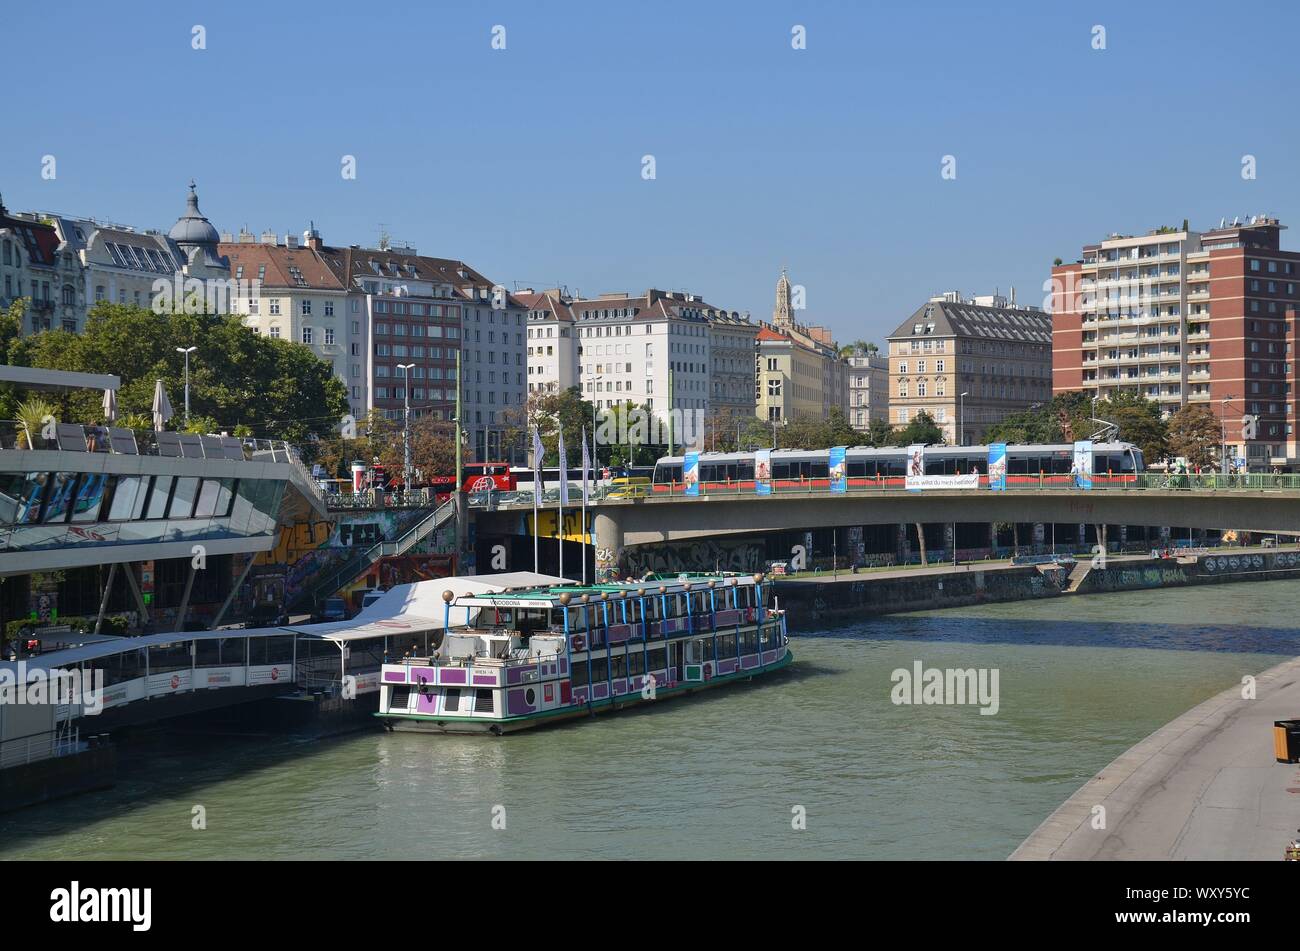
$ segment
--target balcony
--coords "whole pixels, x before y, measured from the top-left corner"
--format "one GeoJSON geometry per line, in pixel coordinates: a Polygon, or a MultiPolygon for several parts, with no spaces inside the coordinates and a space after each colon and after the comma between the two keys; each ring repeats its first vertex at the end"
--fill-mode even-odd
{"type": "Polygon", "coordinates": [[[1191,363],[1204,363],[1210,361],[1210,353],[1208,349],[1200,351],[1192,351],[1187,354],[1186,358],[1186,362],[1191,363]]]}

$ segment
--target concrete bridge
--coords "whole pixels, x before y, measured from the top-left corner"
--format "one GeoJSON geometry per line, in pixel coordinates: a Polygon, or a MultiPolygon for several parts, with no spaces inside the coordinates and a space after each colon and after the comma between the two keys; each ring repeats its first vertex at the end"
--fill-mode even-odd
{"type": "MultiPolygon", "coordinates": [[[[713,492],[694,497],[683,496],[596,500],[588,512],[597,569],[621,571],[627,549],[677,542],[885,525],[982,526],[986,545],[992,523],[1168,527],[1183,537],[1195,530],[1214,529],[1290,534],[1300,533],[1300,485],[1290,485],[1291,477],[1253,476],[1233,486],[1210,487],[1208,478],[1191,476],[1182,482],[1163,479],[1083,490],[1065,486],[1046,488],[1023,486],[1008,492],[969,488],[920,490],[859,488],[843,493],[795,490],[759,497],[752,490],[713,492]]],[[[499,538],[531,533],[530,505],[505,505],[475,512],[479,536],[499,538]]],[[[566,522],[578,518],[576,499],[566,511],[566,522]]],[[[581,528],[576,521],[565,532],[572,539],[580,536],[581,528]]],[[[575,565],[582,552],[576,544],[567,556],[575,565]]],[[[1104,529],[1097,536],[1113,542],[1117,535],[1104,529]]],[[[848,557],[850,548],[841,542],[838,551],[848,557]]],[[[976,547],[958,542],[958,548],[976,547]]]]}

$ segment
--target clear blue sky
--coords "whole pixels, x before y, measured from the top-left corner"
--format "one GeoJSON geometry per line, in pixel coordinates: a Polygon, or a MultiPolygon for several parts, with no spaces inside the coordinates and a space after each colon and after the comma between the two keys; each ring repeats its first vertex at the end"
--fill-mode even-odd
{"type": "Polygon", "coordinates": [[[781,264],[807,289],[806,322],[829,324],[842,339],[883,337],[931,293],[954,287],[969,295],[1016,286],[1021,301],[1038,301],[1053,258],[1075,259],[1081,245],[1115,230],[1137,232],[1189,218],[1195,229],[1235,214],[1269,212],[1300,228],[1294,54],[1299,14],[1292,3],[1055,3],[675,2],[250,3],[10,3],[4,9],[5,117],[0,145],[0,192],[14,210],[45,209],[165,228],[181,213],[188,178],[198,179],[203,210],[220,230],[301,232],[312,218],[329,244],[374,244],[380,226],[425,253],[464,259],[498,281],[602,291],[685,287],[718,304],[768,318],[781,264]],[[1241,179],[1242,155],[1257,156],[1258,180],[1241,179]],[[941,157],[957,157],[957,180],[940,179],[941,157]],[[39,177],[44,154],[57,157],[57,180],[39,177]],[[358,158],[355,182],[339,175],[344,154],[358,158]],[[807,28],[807,50],[790,49],[794,24],[807,28]],[[207,30],[207,50],[191,50],[191,26],[207,30]],[[1093,24],[1106,26],[1106,51],[1091,49],[1093,24]],[[656,180],[640,177],[643,154],[657,158],[656,180]],[[493,51],[490,30],[505,25],[507,50],[493,51]]]}

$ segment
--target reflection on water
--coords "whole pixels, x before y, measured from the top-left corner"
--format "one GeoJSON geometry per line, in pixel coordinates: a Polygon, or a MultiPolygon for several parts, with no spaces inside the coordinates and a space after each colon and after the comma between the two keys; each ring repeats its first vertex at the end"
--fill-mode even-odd
{"type": "Polygon", "coordinates": [[[1116,755],[1175,716],[1222,689],[1300,652],[1295,582],[1269,582],[986,606],[881,618],[796,637],[797,664],[761,682],[589,721],[501,738],[365,733],[327,741],[164,734],[123,751],[123,781],[114,789],[0,817],[0,857],[96,857],[113,858],[754,857],[1003,858],[1057,805],[1116,755]],[[981,717],[976,706],[893,706],[890,673],[920,660],[926,667],[997,668],[1000,672],[1000,713],[981,717]],[[802,806],[808,816],[806,831],[792,830],[792,809],[802,806]],[[205,806],[207,830],[191,829],[193,806],[205,806]]]}

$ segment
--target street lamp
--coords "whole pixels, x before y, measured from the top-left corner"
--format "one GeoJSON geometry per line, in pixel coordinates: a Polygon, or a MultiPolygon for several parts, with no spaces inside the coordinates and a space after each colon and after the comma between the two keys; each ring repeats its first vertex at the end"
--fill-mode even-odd
{"type": "Polygon", "coordinates": [[[1222,474],[1227,475],[1229,470],[1226,453],[1226,424],[1225,420],[1226,408],[1231,401],[1236,398],[1234,394],[1229,394],[1220,401],[1223,408],[1220,413],[1221,431],[1221,470],[1222,474]]]}
{"type": "Polygon", "coordinates": [[[598,464],[598,456],[596,453],[596,438],[598,407],[598,401],[596,394],[598,391],[598,384],[605,379],[603,375],[598,375],[591,380],[592,388],[592,426],[591,445],[593,454],[592,463],[593,467],[598,464]]]}
{"type": "Polygon", "coordinates": [[[404,384],[404,477],[405,492],[409,493],[411,488],[412,463],[409,425],[410,421],[410,370],[414,368],[415,363],[398,365],[399,369],[403,370],[404,384]]]}
{"type": "Polygon", "coordinates": [[[190,394],[189,371],[189,355],[198,349],[196,345],[186,348],[176,347],[175,350],[183,354],[185,359],[184,384],[185,420],[187,429],[190,421],[190,394]]]}
{"type": "Polygon", "coordinates": [[[959,446],[965,446],[964,416],[964,399],[970,394],[967,392],[962,392],[959,396],[959,419],[960,433],[958,443],[959,446]]]}

